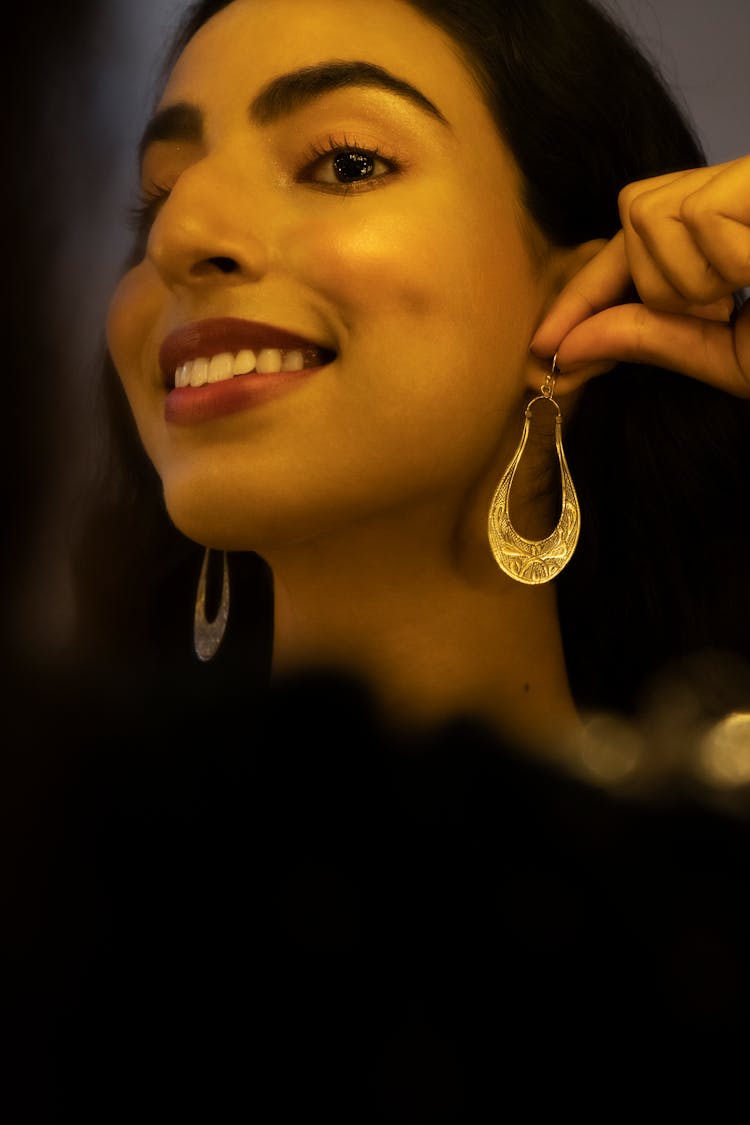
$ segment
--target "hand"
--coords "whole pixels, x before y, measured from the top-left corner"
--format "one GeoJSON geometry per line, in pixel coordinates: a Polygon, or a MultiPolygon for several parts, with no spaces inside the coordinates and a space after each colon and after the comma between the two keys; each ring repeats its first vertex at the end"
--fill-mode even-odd
{"type": "Polygon", "coordinates": [[[750,398],[750,300],[736,314],[732,293],[750,285],[750,155],[727,163],[661,176],[629,184],[619,195],[622,230],[567,283],[541,323],[531,344],[532,353],[543,359],[557,355],[560,391],[572,391],[590,377],[593,363],[594,373],[602,371],[601,361],[631,361],[658,365],[710,383],[738,396],[750,398]],[[641,303],[622,303],[634,284],[641,303]]]}

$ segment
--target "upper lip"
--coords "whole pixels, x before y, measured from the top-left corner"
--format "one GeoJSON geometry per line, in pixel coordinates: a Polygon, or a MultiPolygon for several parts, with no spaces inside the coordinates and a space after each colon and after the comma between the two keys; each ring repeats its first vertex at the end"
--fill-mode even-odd
{"type": "Polygon", "coordinates": [[[192,359],[208,357],[226,352],[233,353],[247,348],[256,351],[262,348],[276,348],[284,350],[314,348],[333,353],[332,349],[321,343],[273,325],[239,318],[224,317],[194,321],[173,330],[164,338],[159,351],[159,363],[165,378],[170,378],[178,367],[192,359]]]}

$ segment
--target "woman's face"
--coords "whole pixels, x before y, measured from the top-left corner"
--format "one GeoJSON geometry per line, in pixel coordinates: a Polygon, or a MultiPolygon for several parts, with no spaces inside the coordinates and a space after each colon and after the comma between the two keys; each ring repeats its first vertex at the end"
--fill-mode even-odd
{"type": "Polygon", "coordinates": [[[111,303],[107,338],[147,451],[162,478],[170,516],[187,535],[209,545],[262,551],[371,519],[400,518],[427,505],[446,514],[446,528],[479,496],[483,510],[522,427],[521,405],[532,362],[526,349],[547,297],[538,257],[540,245],[521,209],[517,169],[451,40],[402,0],[235,0],[200,29],[179,60],[145,140],[142,189],[157,198],[146,223],[144,257],[122,280],[111,303]]]}

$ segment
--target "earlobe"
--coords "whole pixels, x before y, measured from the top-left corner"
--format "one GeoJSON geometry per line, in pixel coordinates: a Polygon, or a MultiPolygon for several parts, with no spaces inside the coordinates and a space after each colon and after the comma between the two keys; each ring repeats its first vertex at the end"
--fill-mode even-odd
{"type": "MultiPolygon", "coordinates": [[[[576,401],[569,397],[592,378],[610,371],[616,366],[617,361],[596,360],[589,363],[578,365],[573,369],[567,371],[557,368],[555,373],[556,387],[555,396],[562,404],[576,401]]],[[[547,375],[552,369],[552,359],[540,358],[530,351],[526,382],[527,389],[535,394],[539,394],[540,388],[544,383],[547,375]]]]}

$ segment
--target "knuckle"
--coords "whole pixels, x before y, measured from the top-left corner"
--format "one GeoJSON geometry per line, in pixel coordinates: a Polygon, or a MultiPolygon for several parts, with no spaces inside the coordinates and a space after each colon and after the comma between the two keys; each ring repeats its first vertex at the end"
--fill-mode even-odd
{"type": "Polygon", "coordinates": [[[645,316],[645,307],[660,312],[668,312],[672,313],[681,311],[684,307],[685,301],[675,293],[667,289],[654,286],[641,286],[638,292],[644,307],[643,314],[645,316]]]}
{"type": "Polygon", "coordinates": [[[629,213],[630,222],[634,230],[639,234],[645,231],[658,213],[659,206],[654,193],[644,193],[634,197],[630,204],[629,213]]]}
{"type": "Polygon", "coordinates": [[[680,203],[679,214],[679,218],[686,226],[695,228],[705,225],[708,218],[708,210],[704,200],[702,200],[699,193],[692,193],[684,198],[680,203]]]}
{"type": "Polygon", "coordinates": [[[629,183],[620,190],[618,196],[618,204],[621,206],[628,206],[637,193],[638,187],[637,183],[629,183]]]}
{"type": "Polygon", "coordinates": [[[750,285],[750,244],[747,248],[736,246],[726,247],[720,264],[721,278],[725,283],[723,292],[728,288],[735,289],[742,289],[750,285]]]}
{"type": "Polygon", "coordinates": [[[686,300],[694,304],[703,304],[714,300],[721,296],[723,289],[718,283],[715,276],[709,267],[701,278],[695,275],[681,279],[681,291],[686,300]]]}
{"type": "Polygon", "coordinates": [[[634,305],[633,320],[634,326],[637,335],[641,335],[646,328],[648,311],[645,303],[634,305]]]}
{"type": "Polygon", "coordinates": [[[634,182],[628,184],[621,189],[618,194],[618,209],[622,220],[630,214],[634,202],[639,196],[643,189],[640,182],[634,182]]]}

